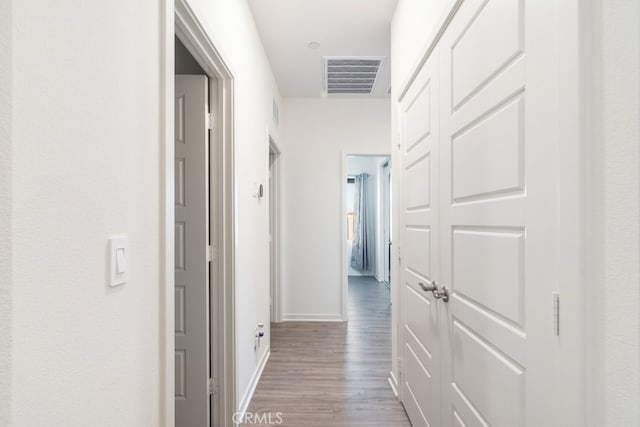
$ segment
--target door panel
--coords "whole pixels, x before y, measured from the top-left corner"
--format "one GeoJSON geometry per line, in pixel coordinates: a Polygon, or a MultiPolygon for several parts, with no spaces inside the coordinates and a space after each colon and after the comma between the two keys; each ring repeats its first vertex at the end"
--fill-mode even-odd
{"type": "Polygon", "coordinates": [[[427,63],[409,91],[402,106],[401,118],[404,124],[402,135],[403,156],[402,163],[403,186],[401,232],[403,245],[401,270],[403,319],[402,318],[403,353],[406,369],[401,381],[403,402],[413,426],[438,426],[440,422],[440,339],[438,327],[438,308],[431,293],[422,290],[419,283],[427,284],[439,274],[439,266],[437,233],[432,232],[438,229],[438,199],[432,196],[437,193],[438,155],[437,83],[436,78],[437,62],[435,57],[427,63]]]}
{"type": "Polygon", "coordinates": [[[447,44],[451,54],[449,71],[451,76],[452,107],[457,110],[461,105],[478,91],[523,52],[524,38],[524,0],[470,0],[456,14],[457,18],[463,25],[449,32],[450,40],[447,44]]]}
{"type": "Polygon", "coordinates": [[[463,2],[440,41],[440,217],[441,283],[451,290],[450,304],[442,304],[443,357],[442,362],[443,393],[442,426],[458,425],[523,426],[552,425],[555,344],[552,334],[550,308],[551,294],[555,284],[556,188],[555,143],[552,122],[554,93],[552,79],[547,86],[542,81],[544,74],[535,71],[544,67],[545,40],[541,28],[542,9],[553,12],[546,1],[472,0],[463,2]]]}
{"type": "Polygon", "coordinates": [[[520,365],[507,357],[502,351],[490,345],[485,338],[454,318],[452,332],[452,340],[455,344],[452,367],[454,391],[466,397],[475,411],[478,421],[491,426],[513,426],[524,425],[524,368],[520,365]]]}
{"type": "Polygon", "coordinates": [[[208,130],[206,124],[206,116],[208,108],[208,80],[206,76],[194,75],[177,75],[175,79],[176,102],[175,107],[175,154],[176,158],[175,181],[175,305],[175,339],[176,427],[209,426],[209,400],[208,385],[210,356],[209,351],[209,263],[207,257],[207,249],[209,242],[209,201],[208,130]]]}
{"type": "Polygon", "coordinates": [[[469,129],[464,129],[452,137],[453,201],[458,202],[480,199],[501,194],[520,192],[524,190],[524,175],[521,161],[523,157],[523,133],[524,103],[522,97],[518,96],[507,104],[491,112],[477,123],[473,123],[469,129]]]}
{"type": "Polygon", "coordinates": [[[452,270],[455,281],[456,291],[475,304],[499,317],[504,321],[521,328],[524,322],[524,263],[525,259],[524,248],[525,239],[523,230],[486,230],[462,229],[458,228],[453,230],[452,246],[453,250],[452,270]]]}

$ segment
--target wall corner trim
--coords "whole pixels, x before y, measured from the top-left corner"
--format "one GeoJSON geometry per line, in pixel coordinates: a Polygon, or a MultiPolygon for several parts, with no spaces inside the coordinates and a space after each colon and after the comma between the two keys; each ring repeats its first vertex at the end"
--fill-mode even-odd
{"type": "Polygon", "coordinates": [[[282,321],[287,322],[291,322],[295,321],[302,322],[340,322],[344,321],[344,320],[341,314],[302,314],[286,313],[282,315],[282,321]]]}

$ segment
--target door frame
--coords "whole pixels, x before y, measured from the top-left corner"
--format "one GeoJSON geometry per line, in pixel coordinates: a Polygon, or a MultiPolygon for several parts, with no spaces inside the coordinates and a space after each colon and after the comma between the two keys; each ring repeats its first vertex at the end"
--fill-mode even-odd
{"type": "Polygon", "coordinates": [[[273,221],[272,224],[271,246],[270,254],[273,258],[270,261],[270,280],[274,283],[270,283],[271,301],[272,322],[282,322],[281,281],[281,195],[281,159],[280,161],[281,150],[268,129],[267,134],[269,155],[274,155],[274,162],[271,171],[271,185],[269,189],[269,221],[273,221]],[[275,189],[272,199],[271,187],[275,189]],[[273,213],[274,219],[270,218],[273,213]]]}
{"type": "Polygon", "coordinates": [[[346,244],[347,226],[346,219],[348,211],[346,200],[347,192],[346,182],[348,177],[347,169],[349,156],[374,157],[388,157],[391,161],[391,146],[386,148],[374,147],[356,147],[349,149],[342,149],[340,153],[341,159],[341,177],[340,181],[341,207],[341,231],[339,236],[341,260],[341,276],[342,296],[341,301],[342,317],[341,321],[348,321],[348,274],[349,270],[346,258],[346,244]]]}
{"type": "Polygon", "coordinates": [[[224,58],[208,35],[186,0],[163,0],[161,7],[161,96],[160,100],[161,130],[161,214],[160,247],[162,287],[160,294],[161,347],[160,398],[161,424],[168,427],[175,426],[175,355],[174,334],[175,326],[174,251],[174,154],[174,114],[175,72],[174,37],[178,37],[209,76],[218,81],[218,114],[215,125],[218,140],[217,152],[211,156],[216,160],[216,164],[211,166],[210,179],[217,184],[211,190],[212,210],[212,234],[217,236],[216,266],[217,277],[212,279],[218,295],[217,304],[213,304],[210,328],[213,338],[219,337],[221,341],[213,343],[212,359],[216,362],[212,369],[212,376],[218,379],[217,388],[217,410],[213,422],[221,426],[232,425],[232,415],[236,409],[236,378],[235,355],[236,342],[235,323],[235,219],[234,168],[234,121],[233,114],[234,92],[234,77],[224,58]]]}
{"type": "MultiPolygon", "coordinates": [[[[389,157],[388,161],[380,165],[381,187],[380,195],[382,200],[383,210],[385,205],[388,205],[388,212],[384,210],[381,220],[381,225],[380,229],[382,233],[382,249],[384,253],[382,272],[383,281],[390,287],[391,283],[391,265],[393,257],[392,253],[389,253],[388,243],[392,241],[392,217],[391,180],[392,167],[391,160],[389,157]],[[386,234],[389,234],[389,240],[385,239],[386,234]],[[388,174],[385,173],[385,169],[388,169],[388,174]],[[387,263],[387,255],[388,257],[388,266],[387,263]]],[[[390,295],[393,301],[393,292],[390,292],[390,295]]]]}

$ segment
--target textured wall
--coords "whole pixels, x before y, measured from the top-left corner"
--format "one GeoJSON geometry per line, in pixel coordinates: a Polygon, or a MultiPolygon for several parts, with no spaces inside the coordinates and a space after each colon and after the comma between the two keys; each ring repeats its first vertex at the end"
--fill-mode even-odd
{"type": "Polygon", "coordinates": [[[592,100],[590,120],[593,124],[593,138],[590,155],[592,162],[588,172],[591,183],[588,192],[592,217],[592,262],[588,267],[592,273],[594,288],[592,306],[593,326],[590,331],[592,360],[593,396],[599,403],[592,407],[594,426],[612,426],[635,425],[640,421],[640,229],[640,195],[639,164],[640,134],[639,130],[640,102],[640,3],[632,0],[602,0],[593,3],[589,33],[593,43],[589,46],[592,100]]]}
{"type": "Polygon", "coordinates": [[[13,275],[13,421],[15,425],[116,426],[159,425],[160,314],[159,310],[160,272],[160,78],[159,2],[152,0],[79,3],[70,1],[33,0],[13,3],[12,39],[12,138],[20,143],[12,146],[13,225],[12,229],[13,275]],[[130,244],[130,282],[120,288],[106,287],[106,247],[109,235],[127,234],[130,244]]]}
{"type": "Polygon", "coordinates": [[[10,83],[11,75],[11,0],[0,2],[0,426],[10,425],[11,419],[11,403],[10,399],[11,383],[11,243],[10,237],[11,215],[11,91],[10,83]]]}

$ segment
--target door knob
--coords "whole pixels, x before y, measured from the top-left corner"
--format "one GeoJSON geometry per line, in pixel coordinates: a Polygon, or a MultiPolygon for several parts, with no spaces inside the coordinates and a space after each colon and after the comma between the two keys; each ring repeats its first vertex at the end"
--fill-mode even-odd
{"type": "Polygon", "coordinates": [[[449,301],[449,292],[448,287],[444,286],[440,289],[436,289],[438,290],[433,291],[433,294],[436,299],[442,299],[445,303],[449,301]]]}
{"type": "Polygon", "coordinates": [[[436,281],[433,280],[427,285],[419,281],[418,284],[423,291],[428,292],[432,292],[434,298],[443,300],[443,302],[449,302],[449,292],[448,288],[444,285],[441,289],[438,285],[436,281]]]}
{"type": "Polygon", "coordinates": [[[433,292],[438,290],[437,283],[434,281],[432,281],[428,284],[430,285],[425,285],[424,283],[420,282],[418,284],[421,288],[423,291],[428,292],[430,291],[433,292]]]}

